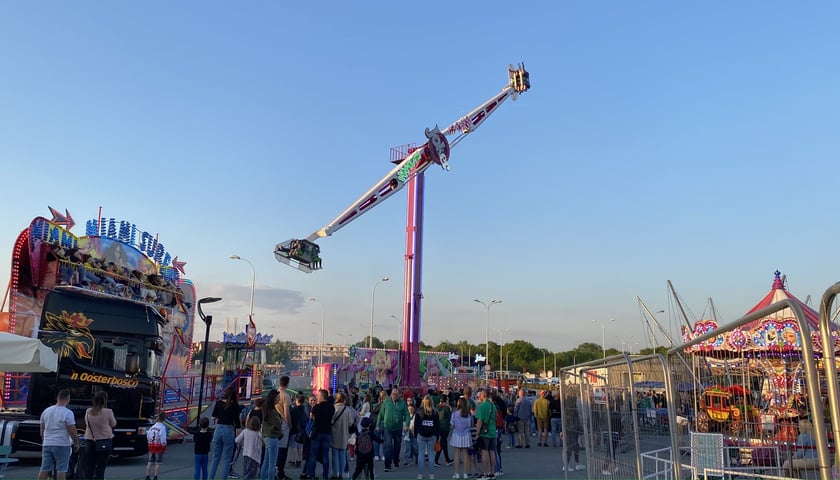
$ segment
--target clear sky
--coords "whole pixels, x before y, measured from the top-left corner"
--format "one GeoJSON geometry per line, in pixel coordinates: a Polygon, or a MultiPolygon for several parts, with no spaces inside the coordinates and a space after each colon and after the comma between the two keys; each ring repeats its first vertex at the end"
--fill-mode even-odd
{"type": "Polygon", "coordinates": [[[317,342],[321,306],[305,300],[315,296],[325,308],[326,342],[358,341],[368,333],[373,285],[384,275],[392,280],[376,288],[376,336],[395,339],[401,312],[406,199],[403,191],[321,244],[324,270],[307,275],[274,261],[274,244],[308,234],[325,225],[389,171],[389,148],[423,140],[423,129],[455,121],[505,87],[507,64],[524,61],[531,74],[532,90],[502,108],[451,152],[449,173],[435,166],[427,171],[422,341],[484,341],[485,310],[472,299],[504,301],[491,309],[491,328],[509,329],[502,340],[523,339],[553,351],[568,350],[582,342],[647,346],[636,296],[641,297],[668,327],[678,324],[665,284],[669,279],[698,318],[711,296],[724,322],[738,319],[770,289],[774,269],[785,273],[793,295],[818,297],[840,277],[836,219],[840,85],[840,6],[833,2],[454,2],[446,4],[403,2],[5,2],[0,5],[0,146],[3,180],[0,196],[0,271],[7,272],[14,238],[34,217],[67,208],[81,226],[98,215],[128,220],[153,233],[183,262],[200,295],[225,298],[212,306],[215,339],[228,320],[247,318],[251,271],[246,263],[228,259],[234,253],[253,262],[256,273],[255,313],[260,331],[298,342],[317,342]]]}

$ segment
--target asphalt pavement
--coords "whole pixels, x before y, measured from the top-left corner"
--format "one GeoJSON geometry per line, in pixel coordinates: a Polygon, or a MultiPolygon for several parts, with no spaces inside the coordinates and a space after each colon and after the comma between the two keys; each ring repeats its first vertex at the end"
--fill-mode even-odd
{"type": "MultiPolygon", "coordinates": [[[[564,472],[562,468],[562,449],[551,447],[536,447],[535,441],[530,448],[511,449],[503,448],[502,453],[504,475],[499,479],[582,479],[587,478],[587,471],[564,472]]],[[[193,444],[189,442],[170,444],[161,467],[160,480],[189,480],[193,478],[193,444]]],[[[106,480],[141,480],[145,479],[146,457],[113,458],[106,471],[106,480]]],[[[14,454],[20,461],[9,467],[5,476],[6,480],[26,479],[31,480],[37,478],[41,458],[32,454],[27,454],[25,459],[20,455],[14,454]]],[[[376,461],[375,477],[382,480],[397,479],[417,479],[417,469],[416,465],[402,466],[396,470],[387,473],[383,472],[384,464],[376,461]]],[[[453,466],[435,467],[435,475],[438,480],[450,480],[454,472],[453,466]]],[[[287,475],[297,480],[301,473],[301,468],[286,468],[287,475]]],[[[236,470],[241,473],[242,463],[241,458],[236,466],[236,470]]],[[[581,462],[585,462],[585,454],[581,451],[581,462]]],[[[600,468],[596,473],[595,478],[600,477],[600,468]]],[[[352,461],[350,467],[352,473],[354,467],[352,461]]]]}

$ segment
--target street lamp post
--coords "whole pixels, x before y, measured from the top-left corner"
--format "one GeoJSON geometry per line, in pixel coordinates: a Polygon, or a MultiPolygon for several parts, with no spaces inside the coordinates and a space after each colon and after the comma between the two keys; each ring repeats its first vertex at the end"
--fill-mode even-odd
{"type": "Polygon", "coordinates": [[[231,255],[230,258],[236,260],[240,260],[248,263],[252,270],[252,274],[250,295],[250,299],[249,320],[253,322],[254,308],[254,303],[255,281],[255,268],[253,264],[248,260],[237,255],[231,255]]]}
{"type": "MultiPolygon", "coordinates": [[[[325,305],[320,301],[315,298],[310,297],[307,301],[318,303],[322,306],[322,315],[320,325],[319,350],[319,364],[323,363],[324,332],[325,318],[325,305]]],[[[315,322],[312,323],[315,324],[315,322]]]]}
{"type": "MultiPolygon", "coordinates": [[[[596,319],[591,321],[594,323],[599,324],[600,324],[602,328],[602,348],[603,356],[604,360],[606,357],[605,342],[605,331],[606,323],[608,323],[608,322],[601,322],[596,319]]],[[[610,323],[616,321],[614,320],[616,319],[612,318],[609,320],[609,324],[610,323]]]]}
{"type": "Polygon", "coordinates": [[[389,277],[384,277],[374,285],[372,289],[371,305],[371,309],[370,330],[368,344],[368,348],[372,348],[372,341],[374,333],[374,321],[375,299],[375,294],[377,286],[385,282],[389,282],[389,277]]]}
{"type": "Polygon", "coordinates": [[[502,339],[503,332],[510,332],[510,328],[502,330],[503,329],[498,329],[499,337],[499,370],[503,370],[503,337],[502,339]]]}
{"type": "Polygon", "coordinates": [[[543,374],[546,375],[546,379],[547,378],[546,359],[546,353],[547,353],[546,349],[542,349],[543,353],[543,374]]]}
{"type": "MultiPolygon", "coordinates": [[[[349,359],[349,349],[350,337],[352,337],[352,333],[346,333],[348,334],[340,333],[339,332],[339,336],[342,338],[343,346],[343,352],[347,352],[347,355],[349,359]]],[[[344,357],[344,353],[342,353],[342,358],[344,357]]]]}
{"type": "Polygon", "coordinates": [[[205,324],[206,328],[202,356],[202,364],[200,380],[200,386],[198,398],[198,405],[196,423],[196,429],[198,429],[202,411],[202,406],[205,383],[206,369],[208,350],[210,328],[212,324],[212,315],[205,315],[202,310],[202,305],[208,303],[219,302],[223,298],[215,297],[206,297],[200,299],[197,304],[198,313],[200,317],[205,324]]]}
{"type": "MultiPolygon", "coordinates": [[[[486,367],[489,360],[489,335],[490,313],[490,308],[495,304],[499,304],[503,301],[494,299],[486,303],[478,299],[476,299],[473,301],[482,305],[486,308],[486,323],[485,354],[485,367],[486,367]]],[[[485,373],[487,370],[485,369],[485,373]]]]}

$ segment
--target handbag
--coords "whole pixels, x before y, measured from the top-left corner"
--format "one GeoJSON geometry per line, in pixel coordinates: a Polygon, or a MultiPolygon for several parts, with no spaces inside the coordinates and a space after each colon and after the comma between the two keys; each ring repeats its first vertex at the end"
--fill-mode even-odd
{"type": "Polygon", "coordinates": [[[113,438],[101,439],[97,440],[89,423],[86,418],[87,426],[91,433],[92,439],[88,441],[88,449],[92,443],[93,445],[93,452],[110,452],[113,448],[113,438]]]}
{"type": "Polygon", "coordinates": [[[436,452],[440,452],[441,450],[441,443],[439,438],[435,443],[434,446],[434,451],[436,452]]]}

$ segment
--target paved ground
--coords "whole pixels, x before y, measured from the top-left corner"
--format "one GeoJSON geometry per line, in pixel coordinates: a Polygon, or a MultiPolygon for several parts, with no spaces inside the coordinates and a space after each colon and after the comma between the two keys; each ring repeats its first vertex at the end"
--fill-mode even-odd
{"type": "MultiPolygon", "coordinates": [[[[509,478],[516,479],[582,479],[587,478],[586,471],[564,472],[561,468],[562,448],[557,448],[533,446],[529,449],[504,449],[502,454],[503,458],[504,475],[500,480],[509,478]]],[[[160,480],[182,479],[187,480],[192,479],[193,469],[193,443],[171,444],[161,468],[160,480]]],[[[112,459],[106,472],[106,479],[111,480],[144,480],[146,461],[145,457],[112,459]]],[[[7,470],[5,479],[33,479],[37,478],[40,459],[33,455],[29,455],[7,470]]],[[[383,472],[384,464],[377,461],[375,474],[377,479],[416,479],[417,471],[414,465],[402,467],[395,471],[387,473],[383,472]]],[[[447,480],[451,478],[454,471],[452,466],[443,466],[434,470],[437,480],[447,480]]],[[[287,474],[296,480],[301,473],[300,469],[288,468],[287,474]]],[[[601,477],[600,469],[596,473],[593,478],[601,477]]],[[[241,459],[236,470],[241,472],[241,459]]]]}

